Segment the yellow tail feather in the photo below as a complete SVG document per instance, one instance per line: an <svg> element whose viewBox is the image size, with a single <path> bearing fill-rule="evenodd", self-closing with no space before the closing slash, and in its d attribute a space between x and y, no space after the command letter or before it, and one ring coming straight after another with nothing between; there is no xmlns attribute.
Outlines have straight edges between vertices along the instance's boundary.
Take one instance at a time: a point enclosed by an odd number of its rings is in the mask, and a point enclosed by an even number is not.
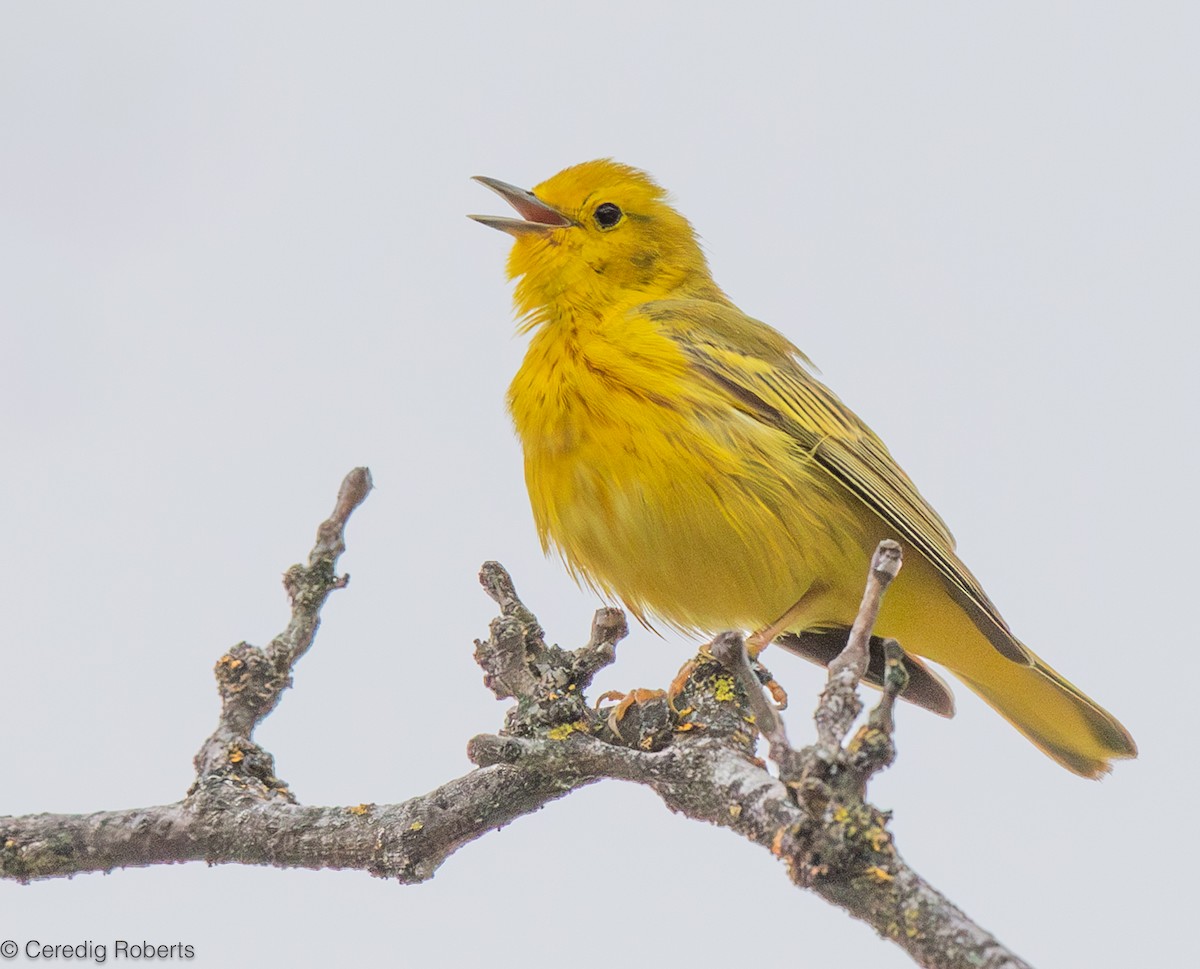
<svg viewBox="0 0 1200 969"><path fill-rule="evenodd" d="M944 592L944 578L921 555L910 555L884 601L876 633L896 639L906 650L944 666L1051 758L1081 776L1095 778L1111 771L1110 760L1136 757L1137 749L1133 739L1117 719L1054 670L980 609L972 608Z"/></svg>
<svg viewBox="0 0 1200 969"><path fill-rule="evenodd" d="M1030 667L1006 661L990 666L986 682L957 673L960 679L1045 753L1068 769L1084 777L1097 778L1111 770L1110 760L1136 757L1137 749L1132 737L1116 719L1039 659Z"/></svg>

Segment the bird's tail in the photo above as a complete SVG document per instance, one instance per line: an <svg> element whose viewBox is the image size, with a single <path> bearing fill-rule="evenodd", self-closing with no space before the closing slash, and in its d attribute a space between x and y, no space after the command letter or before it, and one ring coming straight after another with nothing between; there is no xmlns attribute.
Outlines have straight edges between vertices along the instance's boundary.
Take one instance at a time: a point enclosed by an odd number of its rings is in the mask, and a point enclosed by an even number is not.
<svg viewBox="0 0 1200 969"><path fill-rule="evenodd" d="M911 556L884 602L875 632L894 638L907 650L945 667L1056 762L1080 776L1095 778L1111 771L1110 760L1135 757L1138 749L1129 733L1114 717L1015 639L996 613L964 594L923 556Z"/></svg>
<svg viewBox="0 0 1200 969"><path fill-rule="evenodd" d="M1128 731L1110 714L1041 660L1033 656L1032 665L1025 665L997 656L981 680L954 669L955 675L1048 755L1068 769L1084 777L1097 778L1111 770L1110 760L1137 757L1137 746Z"/></svg>

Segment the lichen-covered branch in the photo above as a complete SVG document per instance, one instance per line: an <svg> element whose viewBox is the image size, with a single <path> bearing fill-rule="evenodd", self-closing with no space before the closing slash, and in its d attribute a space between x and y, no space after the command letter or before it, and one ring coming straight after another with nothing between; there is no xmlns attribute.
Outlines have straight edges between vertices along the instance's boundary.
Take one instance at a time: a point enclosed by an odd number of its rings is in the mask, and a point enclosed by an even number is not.
<svg viewBox="0 0 1200 969"><path fill-rule="evenodd" d="M292 669L313 643L319 624L320 611L331 591L345 587L350 577L336 575L337 559L344 550L344 529L351 514L365 499L373 486L368 468L354 468L341 483L332 515L321 524L307 566L292 565L284 575L284 585L293 608L288 626L263 649L241 642L218 659L215 670L222 705L217 726L195 757L196 778L189 796L218 795L222 787L231 787L248 797L294 800L285 783L274 775L273 757L251 741L254 728L276 707L285 689L292 685Z"/></svg>
<svg viewBox="0 0 1200 969"><path fill-rule="evenodd" d="M263 865L286 868L355 869L406 883L425 881L459 847L595 778L569 780L500 765L455 779L426 794L398 804L339 807L300 806L285 800L252 800L231 804L191 799L155 807L81 815L38 814L17 818L0 818L0 875L23 882L113 869L190 861Z"/></svg>
<svg viewBox="0 0 1200 969"><path fill-rule="evenodd" d="M196 779L185 797L174 804L91 814L0 817L0 877L26 882L87 872L188 861L358 870L410 884L426 880L458 848L580 787L608 777L647 785L675 812L728 829L778 856L797 885L813 890L905 949L919 965L939 969L1019 969L1025 965L912 871L895 850L886 815L863 800L867 781L894 758L892 705L905 683L903 652L888 642L884 696L849 742L845 741L861 708L857 689L878 604L901 559L896 543L883 543L874 558L861 613L844 652L834 663L817 711L818 735L815 744L795 750L762 687L770 675L749 660L741 634L724 633L685 667L669 691L635 690L613 703L590 704L585 694L596 672L612 662L627 625L620 609L598 611L587 643L573 651L550 644L501 565L486 562L479 579L501 611L475 652L487 686L499 699L514 700L499 734L476 736L467 747L476 770L398 805L302 806L276 773L272 756L253 741L254 728L278 705L296 663L312 645L328 594L346 583L336 572L347 520L372 487L365 467L346 476L333 513L321 526L307 566L293 566L284 576L293 611L287 628L263 649L241 642L218 659L216 670L221 706L217 727L195 757ZM754 755L758 734L765 736L778 778Z"/></svg>

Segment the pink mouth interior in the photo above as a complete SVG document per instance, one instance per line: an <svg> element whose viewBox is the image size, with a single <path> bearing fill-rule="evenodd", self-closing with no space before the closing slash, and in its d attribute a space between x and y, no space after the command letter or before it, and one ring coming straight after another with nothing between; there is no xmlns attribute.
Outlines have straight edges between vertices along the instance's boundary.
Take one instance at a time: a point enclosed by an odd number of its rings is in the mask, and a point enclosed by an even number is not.
<svg viewBox="0 0 1200 969"><path fill-rule="evenodd" d="M556 212L533 199L517 198L509 198L510 203L521 216L528 221L544 225L559 226L570 225L569 221Z"/></svg>

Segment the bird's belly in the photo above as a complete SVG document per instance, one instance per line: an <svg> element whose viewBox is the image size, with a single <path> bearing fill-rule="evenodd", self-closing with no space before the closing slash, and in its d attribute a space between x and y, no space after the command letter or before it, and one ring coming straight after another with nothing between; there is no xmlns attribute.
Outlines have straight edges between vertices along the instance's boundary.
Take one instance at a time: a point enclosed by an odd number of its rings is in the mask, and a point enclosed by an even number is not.
<svg viewBox="0 0 1200 969"><path fill-rule="evenodd" d="M784 435L737 413L714 418L648 410L639 420L575 430L569 447L547 448L526 440L526 473L532 504L544 541L557 547L574 572L601 590L620 598L639 616L657 618L681 629L711 631L729 628L758 628L776 619L808 592L816 605L830 583L860 589L865 567L865 523L837 485ZM820 624L826 617L814 614L811 623Z"/></svg>

